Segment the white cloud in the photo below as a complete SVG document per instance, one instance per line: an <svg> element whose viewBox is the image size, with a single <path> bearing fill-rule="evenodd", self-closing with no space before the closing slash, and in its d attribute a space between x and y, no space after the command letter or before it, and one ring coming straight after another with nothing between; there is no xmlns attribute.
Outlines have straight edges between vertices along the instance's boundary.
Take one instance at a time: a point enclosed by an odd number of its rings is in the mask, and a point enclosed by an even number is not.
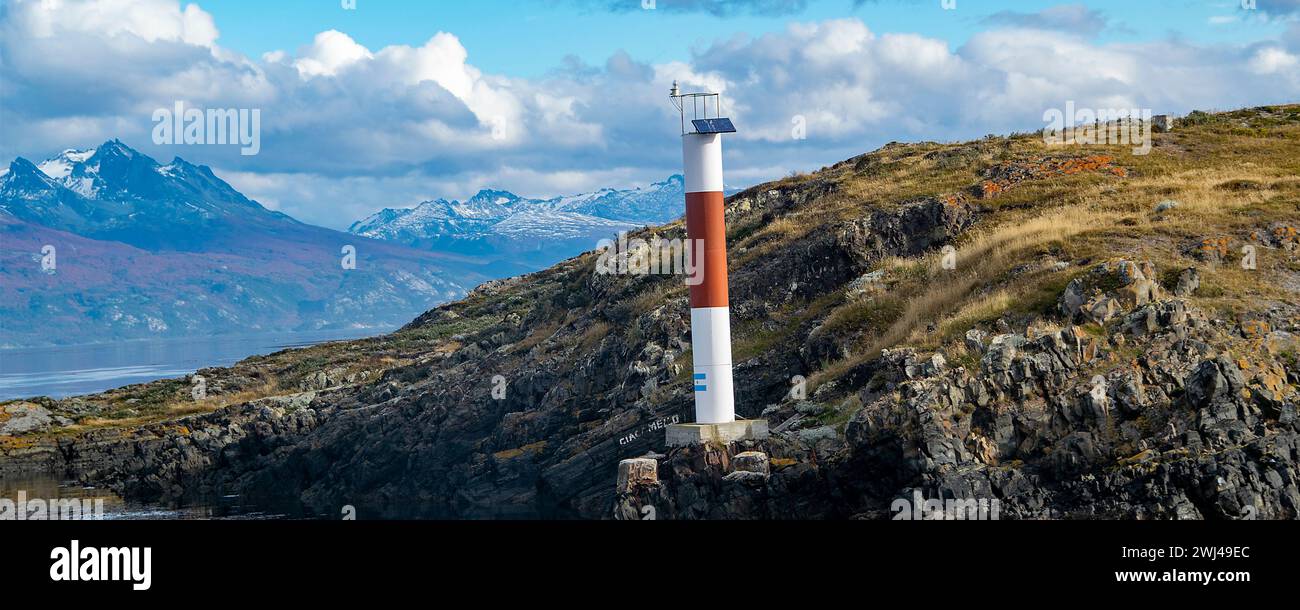
<svg viewBox="0 0 1300 610"><path fill-rule="evenodd" d="M1264 75L1282 73L1288 73L1295 77L1296 70L1300 68L1300 58L1278 47L1266 47L1258 50L1250 62L1250 68L1253 73Z"/></svg>
<svg viewBox="0 0 1300 610"><path fill-rule="evenodd" d="M342 68L373 56L368 49L357 43L349 36L336 30L329 30L316 35L312 44L299 51L298 59L292 63L303 77L319 76L333 76ZM268 60L282 59L284 54L269 56Z"/></svg>
<svg viewBox="0 0 1300 610"><path fill-rule="evenodd" d="M863 52L874 36L865 24L855 19L844 19L824 22L819 24L794 24L789 29L789 34L798 39L802 47L800 51L807 60L816 64L824 64L839 61L846 57L852 56Z"/></svg>
<svg viewBox="0 0 1300 610"><path fill-rule="evenodd" d="M1109 23L1108 18L1100 11L1092 10L1081 4L1074 4L1051 7L1035 13L1024 13L1006 10L994 14L984 19L984 23L992 25L1004 25L1021 28L1029 28L1045 30L1058 30L1093 37L1105 30Z"/></svg>
<svg viewBox="0 0 1300 610"><path fill-rule="evenodd" d="M1284 39L1248 45L1199 45L1178 39L1111 45L1060 29L1065 23L1097 24L1097 14L1073 9L1035 18L1005 15L987 31L975 33L961 48L921 34L874 31L859 18L800 23L756 37L737 35L694 50L689 61L646 63L617 51L601 66L571 60L540 78L487 73L472 64L472 54L452 32L438 32L421 44L369 49L341 31L324 31L293 52L276 51L253 60L217 45L218 28L203 10L171 0L146 0L128 5L122 0L13 0L0 23L0 95L7 121L0 157L36 157L117 137L162 160L177 155L216 167L239 188L303 220L338 227L379 207L409 205L434 196L463 197L482 187L506 188L535 197L662 179L680 166L677 116L665 97L674 79L688 90L707 89L724 93L724 108L741 130L725 145L730 183L738 185L832 163L894 140L953 140L1041 127L1042 111L1073 101L1081 107L1144 107L1175 114L1197 108L1246 106L1300 99L1300 26L1293 25ZM242 158L235 147L150 145L151 111L180 100L192 106L262 109L262 153ZM792 120L806 123L807 140L792 138Z"/></svg>
<svg viewBox="0 0 1300 610"><path fill-rule="evenodd" d="M218 32L211 15L202 10L196 3L183 6L172 0L102 0L95 2L81 2L73 0L42 0L38 2L23 2L14 13L14 25L25 30L28 35L35 38L49 38L76 32L98 32L110 37L134 36L148 42L167 41L210 47L215 44Z"/></svg>

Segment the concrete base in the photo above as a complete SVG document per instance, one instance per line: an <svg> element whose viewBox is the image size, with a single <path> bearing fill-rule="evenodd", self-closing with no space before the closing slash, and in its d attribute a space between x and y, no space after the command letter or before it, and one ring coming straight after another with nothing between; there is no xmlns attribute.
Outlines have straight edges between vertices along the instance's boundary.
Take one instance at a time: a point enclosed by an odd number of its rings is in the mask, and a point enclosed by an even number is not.
<svg viewBox="0 0 1300 610"><path fill-rule="evenodd" d="M728 443L741 440L760 440L768 437L768 420L739 420L734 422L719 424L675 424L667 426L666 431L667 446L674 447L697 445L711 442Z"/></svg>

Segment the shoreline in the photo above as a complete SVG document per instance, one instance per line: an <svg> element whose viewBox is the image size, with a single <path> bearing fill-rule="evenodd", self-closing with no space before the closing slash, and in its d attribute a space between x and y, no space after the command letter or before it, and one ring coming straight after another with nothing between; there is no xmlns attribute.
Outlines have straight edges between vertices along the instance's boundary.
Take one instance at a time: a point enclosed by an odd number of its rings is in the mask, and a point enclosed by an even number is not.
<svg viewBox="0 0 1300 610"><path fill-rule="evenodd" d="M288 333L243 334L132 340L116 343L100 343L0 349L0 403L41 398L71 399L130 386L183 378L203 369L234 366L245 359L335 342L375 339L392 333L396 328L385 327L381 329L353 329L364 334L307 331ZM88 359L85 364L52 368L59 363L80 359ZM201 355L189 355L194 349L205 350Z"/></svg>

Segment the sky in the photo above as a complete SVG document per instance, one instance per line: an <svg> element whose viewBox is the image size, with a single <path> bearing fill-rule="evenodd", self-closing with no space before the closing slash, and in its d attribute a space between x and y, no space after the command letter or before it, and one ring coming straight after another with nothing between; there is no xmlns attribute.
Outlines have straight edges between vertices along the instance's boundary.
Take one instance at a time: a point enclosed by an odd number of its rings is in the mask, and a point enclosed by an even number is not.
<svg viewBox="0 0 1300 610"><path fill-rule="evenodd" d="M1300 101L1300 0L1169 0L1060 2L1025 0L644 0L355 0L201 1L153 0L0 0L0 160L22 156L38 162L68 148L83 149L114 137L166 164L175 156L206 165L248 196L306 222L340 229L383 207L408 207L438 197L463 200L481 188L500 188L534 198L648 184L681 170L678 120L665 95L675 79L686 89L718 91L739 130L724 146L728 185L739 187L821 167L895 141L958 141L995 133L1042 129L1044 112L1054 108L1149 109L1161 114ZM156 143L156 112L181 103L187 108L259 110L258 154L244 155L238 145Z"/></svg>

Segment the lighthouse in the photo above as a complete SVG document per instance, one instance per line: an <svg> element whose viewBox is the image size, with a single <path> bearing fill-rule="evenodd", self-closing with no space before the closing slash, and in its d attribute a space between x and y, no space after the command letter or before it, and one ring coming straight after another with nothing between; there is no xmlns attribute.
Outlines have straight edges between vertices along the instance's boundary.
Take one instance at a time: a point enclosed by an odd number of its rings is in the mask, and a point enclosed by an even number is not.
<svg viewBox="0 0 1300 610"><path fill-rule="evenodd" d="M695 272L702 275L690 283L692 374L695 410L695 423L669 425L666 440L671 447L714 441L726 442L767 436L766 420L736 420L735 409L730 324L722 152L722 135L737 132L731 120L722 116L720 93L682 93L675 81L669 97L680 113L687 236L690 246L686 252L702 252L702 260L694 261Z"/></svg>

